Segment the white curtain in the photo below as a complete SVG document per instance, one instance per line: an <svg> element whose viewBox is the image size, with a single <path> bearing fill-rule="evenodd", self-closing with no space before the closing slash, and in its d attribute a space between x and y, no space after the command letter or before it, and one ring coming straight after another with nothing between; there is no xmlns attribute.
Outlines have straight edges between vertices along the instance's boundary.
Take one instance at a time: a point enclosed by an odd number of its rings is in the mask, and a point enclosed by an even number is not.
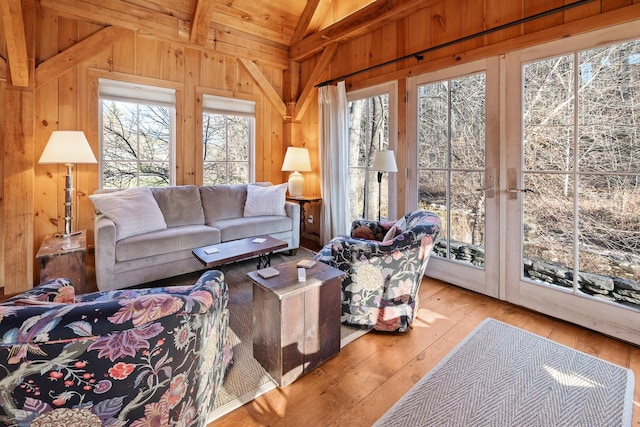
<svg viewBox="0 0 640 427"><path fill-rule="evenodd" d="M336 86L330 85L319 87L319 128L320 170L322 205L320 223L320 242L323 246L332 238L339 235L348 235L350 231L349 214L350 210L348 192L349 187L348 152L348 124L346 91L344 82L339 82Z"/></svg>

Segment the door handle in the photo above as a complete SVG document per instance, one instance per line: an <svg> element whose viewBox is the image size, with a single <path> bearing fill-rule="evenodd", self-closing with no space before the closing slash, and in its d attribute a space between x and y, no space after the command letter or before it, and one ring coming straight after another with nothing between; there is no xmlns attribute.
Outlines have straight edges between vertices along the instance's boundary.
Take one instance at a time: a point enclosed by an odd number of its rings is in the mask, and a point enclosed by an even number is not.
<svg viewBox="0 0 640 427"><path fill-rule="evenodd" d="M527 193L535 193L534 190L527 188L518 188L518 178L519 174L517 169L513 168L507 169L508 181L508 188L507 192L509 193L509 199L517 199L518 194Z"/></svg>
<svg viewBox="0 0 640 427"><path fill-rule="evenodd" d="M535 192L531 189L527 188L510 188L509 187L508 192L513 193L525 193L529 192L533 193Z"/></svg>
<svg viewBox="0 0 640 427"><path fill-rule="evenodd" d="M485 172L485 183L483 188L477 188L476 191L481 191L485 192L485 198L495 198L495 168L487 168Z"/></svg>

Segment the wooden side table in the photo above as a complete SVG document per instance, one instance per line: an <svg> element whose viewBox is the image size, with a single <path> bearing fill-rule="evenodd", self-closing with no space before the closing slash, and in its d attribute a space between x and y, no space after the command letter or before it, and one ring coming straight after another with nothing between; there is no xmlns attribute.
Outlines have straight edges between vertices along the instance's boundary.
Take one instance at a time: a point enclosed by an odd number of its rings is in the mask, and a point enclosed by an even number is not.
<svg viewBox="0 0 640 427"><path fill-rule="evenodd" d="M86 289L86 253L87 249L86 240L86 231L83 230L67 237L59 237L52 235L47 235L44 240L36 256L40 267L40 283L57 278L69 278L74 286L76 293L85 293Z"/></svg>
<svg viewBox="0 0 640 427"><path fill-rule="evenodd" d="M323 199L321 197L311 196L287 196L286 200L297 202L300 206L300 229L301 233L305 231L306 225L305 203L319 202Z"/></svg>
<svg viewBox="0 0 640 427"><path fill-rule="evenodd" d="M268 279L261 278L255 271L247 274L253 284L253 356L277 382L281 387L289 384L300 376L309 372L330 358L339 353L340 349L341 283L346 273L318 261L312 268L306 270L306 282L298 282L296 260L274 266L281 274Z"/></svg>

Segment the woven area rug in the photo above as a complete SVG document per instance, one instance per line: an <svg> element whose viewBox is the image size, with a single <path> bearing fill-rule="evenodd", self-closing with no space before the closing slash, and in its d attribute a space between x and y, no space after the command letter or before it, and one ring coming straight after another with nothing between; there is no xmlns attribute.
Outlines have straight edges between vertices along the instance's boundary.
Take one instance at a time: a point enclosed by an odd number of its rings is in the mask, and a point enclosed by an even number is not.
<svg viewBox="0 0 640 427"><path fill-rule="evenodd" d="M256 269L256 260L248 260L233 264L224 272L229 291L230 326L232 333L234 362L216 399L214 408L208 420L210 422L234 410L277 386L271 377L253 357L252 332L252 286L245 274ZM283 254L273 254L271 260L272 266L284 262L295 261L303 259L310 259L314 256L313 252L304 248L298 248L296 256L290 256ZM366 331L341 325L341 347L366 333Z"/></svg>
<svg viewBox="0 0 640 427"><path fill-rule="evenodd" d="M634 379L632 371L567 347L536 335L492 319L487 319L468 336L379 419L375 426L617 426L632 425Z"/></svg>

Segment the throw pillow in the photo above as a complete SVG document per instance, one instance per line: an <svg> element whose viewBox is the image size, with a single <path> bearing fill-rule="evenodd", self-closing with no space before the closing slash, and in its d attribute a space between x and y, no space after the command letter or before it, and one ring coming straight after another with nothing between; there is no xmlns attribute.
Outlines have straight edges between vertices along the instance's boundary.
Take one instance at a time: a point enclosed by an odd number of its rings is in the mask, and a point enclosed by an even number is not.
<svg viewBox="0 0 640 427"><path fill-rule="evenodd" d="M266 215L275 216L286 216L285 208L287 183L265 187L264 186L252 185L247 185L247 196L244 208L244 217L262 216Z"/></svg>
<svg viewBox="0 0 640 427"><path fill-rule="evenodd" d="M392 240L399 234L401 234L402 231L398 228L396 224L393 225L393 226L389 228L382 241L382 242L386 242Z"/></svg>
<svg viewBox="0 0 640 427"><path fill-rule="evenodd" d="M97 210L112 220L116 226L116 240L118 241L125 238L144 233L166 229L167 226L162 213L150 189L142 187L123 190L111 193L97 194L88 196Z"/></svg>

